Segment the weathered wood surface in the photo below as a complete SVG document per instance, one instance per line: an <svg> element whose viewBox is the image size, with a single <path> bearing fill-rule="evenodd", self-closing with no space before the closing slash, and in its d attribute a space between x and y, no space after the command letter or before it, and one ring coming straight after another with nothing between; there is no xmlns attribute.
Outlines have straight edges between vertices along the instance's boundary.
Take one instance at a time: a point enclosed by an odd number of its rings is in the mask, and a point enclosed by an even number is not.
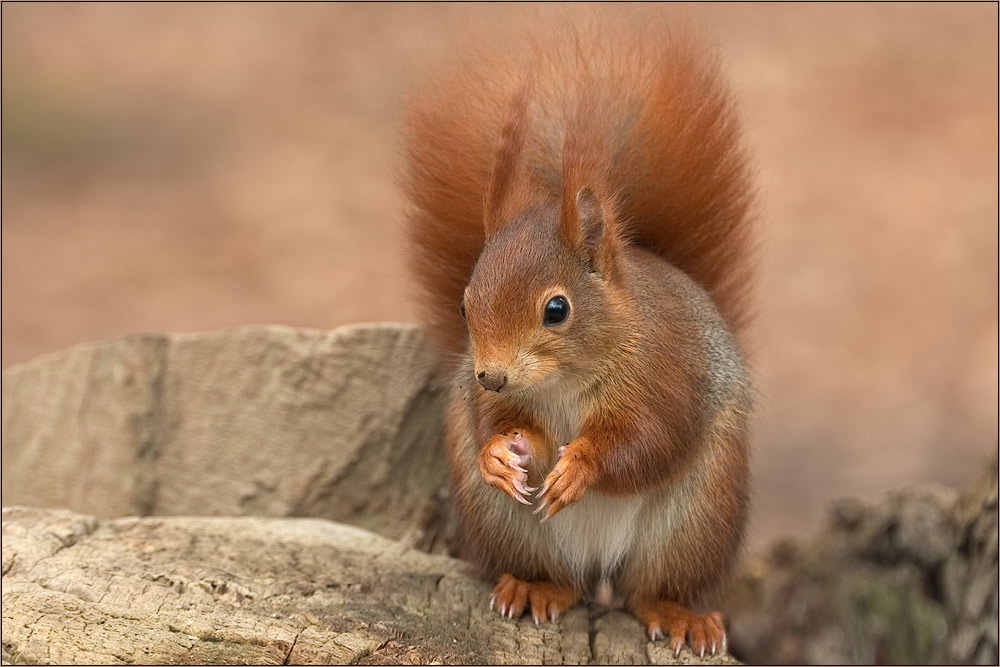
<svg viewBox="0 0 1000 667"><path fill-rule="evenodd" d="M446 469L441 450L442 396L432 381L434 363L419 326L400 324L369 324L319 331L265 325L187 335L145 334L71 348L3 371L2 504L72 509L104 518L138 515L238 515L322 517L358 525L390 537L442 551L435 542L443 522L441 512Z"/></svg>
<svg viewBox="0 0 1000 667"><path fill-rule="evenodd" d="M676 661L664 641L648 642L639 623L620 611L578 606L557 623L535 626L528 616L512 622L487 609L489 586L472 576L466 564L444 556L427 554L358 528L316 519L146 517L101 520L67 511L13 507L3 511L3 662L8 663L142 663L313 664L317 663L572 664L687 664L699 661L685 649ZM720 654L706 663L733 664L731 656Z"/></svg>

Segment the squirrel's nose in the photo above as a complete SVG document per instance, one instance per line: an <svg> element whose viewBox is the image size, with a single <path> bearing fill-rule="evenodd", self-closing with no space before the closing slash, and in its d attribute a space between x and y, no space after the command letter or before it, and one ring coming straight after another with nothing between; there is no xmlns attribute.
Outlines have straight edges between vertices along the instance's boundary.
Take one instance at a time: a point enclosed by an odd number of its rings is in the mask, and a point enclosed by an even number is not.
<svg viewBox="0 0 1000 667"><path fill-rule="evenodd" d="M502 371L492 370L490 371L482 371L477 373L477 378L479 382L486 390L499 392L502 387L507 383L507 375Z"/></svg>

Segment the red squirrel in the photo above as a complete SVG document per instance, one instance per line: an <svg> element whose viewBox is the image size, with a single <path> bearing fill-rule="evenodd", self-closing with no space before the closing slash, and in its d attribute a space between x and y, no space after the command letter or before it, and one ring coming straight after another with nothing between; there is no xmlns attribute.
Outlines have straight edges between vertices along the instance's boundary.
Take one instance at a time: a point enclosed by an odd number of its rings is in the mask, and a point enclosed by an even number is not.
<svg viewBox="0 0 1000 667"><path fill-rule="evenodd" d="M497 582L488 603L509 618L529 610L535 622L555 619L580 600L612 592L645 626L652 641L670 634L671 648L678 653L686 641L701 655L726 647L722 615L696 613L691 606L732 568L748 515L748 432L753 393L742 346L752 254L752 181L733 106L715 58L688 36L648 24L644 31L566 29L554 31L524 48L472 54L412 93L404 127L410 258L430 336L455 363L445 436L452 494L460 522L463 554Z"/></svg>

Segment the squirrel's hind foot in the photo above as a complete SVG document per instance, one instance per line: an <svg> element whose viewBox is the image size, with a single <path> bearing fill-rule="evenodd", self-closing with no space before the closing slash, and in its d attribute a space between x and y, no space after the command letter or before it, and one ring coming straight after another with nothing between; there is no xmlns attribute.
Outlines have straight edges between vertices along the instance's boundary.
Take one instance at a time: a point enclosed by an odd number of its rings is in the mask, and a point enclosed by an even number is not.
<svg viewBox="0 0 1000 667"><path fill-rule="evenodd" d="M526 606L530 604L532 616L536 625L545 620L554 621L578 601L579 597L573 586L562 586L546 581L524 581L505 573L499 579L490 598L490 609L496 608L502 616L509 618L519 618L523 613Z"/></svg>
<svg viewBox="0 0 1000 667"><path fill-rule="evenodd" d="M650 640L654 641L669 632L671 648L677 656L684 645L686 636L690 635L690 645L692 652L701 657L707 652L713 655L718 651L726 649L727 639L722 615L718 612L700 615L679 604L664 600L657 600L633 605L631 609L634 615L646 626Z"/></svg>

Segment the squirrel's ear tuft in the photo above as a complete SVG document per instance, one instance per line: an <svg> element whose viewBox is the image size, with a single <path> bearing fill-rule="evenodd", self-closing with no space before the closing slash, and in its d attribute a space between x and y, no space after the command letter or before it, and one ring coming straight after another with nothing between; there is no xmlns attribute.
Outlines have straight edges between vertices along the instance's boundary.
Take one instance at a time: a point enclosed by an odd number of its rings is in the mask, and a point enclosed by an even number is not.
<svg viewBox="0 0 1000 667"><path fill-rule="evenodd" d="M533 81L529 78L523 81L515 92L503 122L500 133L495 143L492 166L485 196L484 222L486 234L490 235L499 229L510 212L509 202L520 179L524 178L523 153L530 122L529 104Z"/></svg>

